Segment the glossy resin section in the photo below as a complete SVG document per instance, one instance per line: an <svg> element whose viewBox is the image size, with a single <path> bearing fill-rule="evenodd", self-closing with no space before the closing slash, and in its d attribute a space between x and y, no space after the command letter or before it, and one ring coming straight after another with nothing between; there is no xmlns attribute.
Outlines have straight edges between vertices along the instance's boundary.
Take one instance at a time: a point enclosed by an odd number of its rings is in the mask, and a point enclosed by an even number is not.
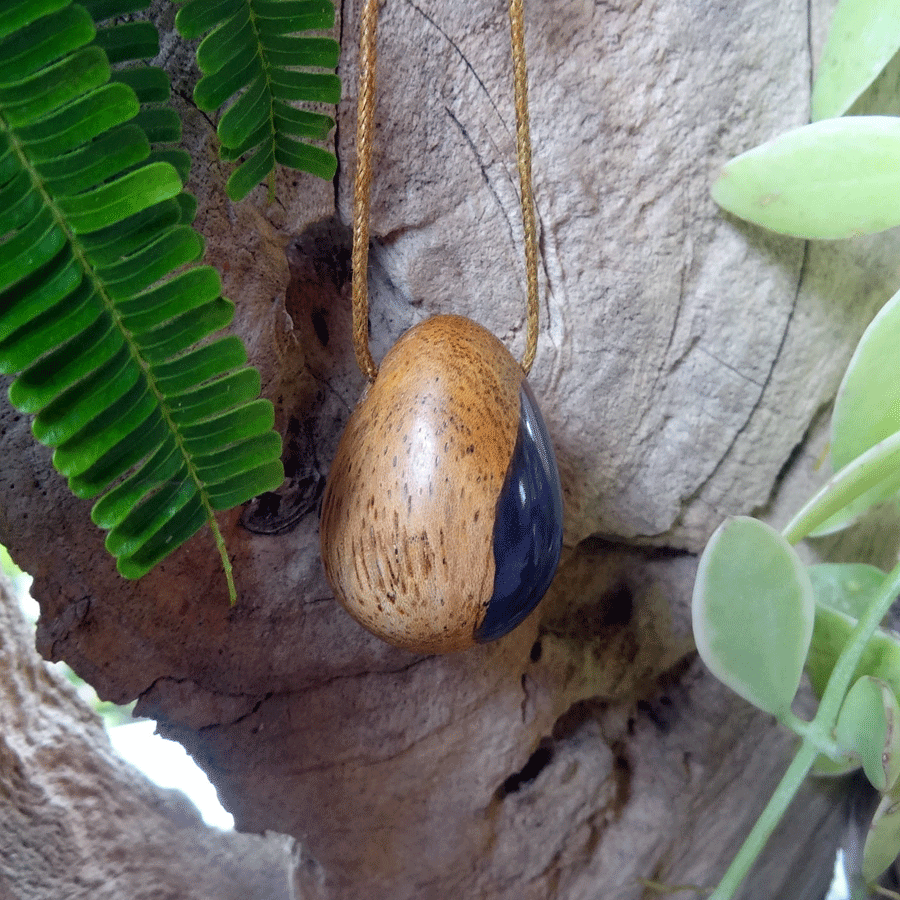
<svg viewBox="0 0 900 900"><path fill-rule="evenodd" d="M475 632L477 642L488 642L503 636L524 620L544 596L554 576L560 557L563 533L563 507L561 486L552 443L535 399L527 383L523 380L520 393L520 420L514 452L497 505L493 536L495 567L494 590L483 619Z"/></svg>

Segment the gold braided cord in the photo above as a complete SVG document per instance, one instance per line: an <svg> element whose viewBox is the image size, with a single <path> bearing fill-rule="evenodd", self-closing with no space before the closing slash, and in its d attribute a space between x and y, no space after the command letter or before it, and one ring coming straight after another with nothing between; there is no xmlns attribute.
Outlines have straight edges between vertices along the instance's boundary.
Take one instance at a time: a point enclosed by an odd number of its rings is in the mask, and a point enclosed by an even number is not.
<svg viewBox="0 0 900 900"><path fill-rule="evenodd" d="M360 35L359 90L357 113L357 158L354 187L354 222L352 264L353 337L356 358L360 369L371 383L377 377L378 369L370 352L368 338L368 298L367 281L370 208L376 77L378 0L363 0ZM536 218L532 191L531 152L525 49L523 0L509 0L509 6L515 97L517 161L519 174L525 249L527 292L527 336L522 368L528 375L536 354L539 326L538 280Z"/></svg>
<svg viewBox="0 0 900 900"><path fill-rule="evenodd" d="M536 355L539 325L538 273L536 219L532 189L532 176L531 165L532 157L528 105L527 71L525 49L523 0L510 0L509 4L515 97L517 154L517 162L519 174L524 237L527 287L527 328L526 347L522 363L526 376L530 371Z"/></svg>
<svg viewBox="0 0 900 900"><path fill-rule="evenodd" d="M372 149L374 125L376 79L378 0L364 0L360 32L359 89L357 116L357 159L354 188L354 222L352 260L353 341L356 358L360 369L371 383L379 372L370 351L368 337L368 293L367 286L370 200L372 177Z"/></svg>

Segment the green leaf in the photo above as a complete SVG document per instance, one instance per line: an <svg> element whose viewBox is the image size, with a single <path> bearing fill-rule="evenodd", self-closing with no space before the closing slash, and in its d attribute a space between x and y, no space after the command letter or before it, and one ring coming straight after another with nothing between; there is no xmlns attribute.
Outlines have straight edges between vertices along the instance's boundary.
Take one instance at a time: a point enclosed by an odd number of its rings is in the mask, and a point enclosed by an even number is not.
<svg viewBox="0 0 900 900"><path fill-rule="evenodd" d="M309 38L277 34L269 34L262 39L268 64L289 67L314 67L334 69L338 64L340 48L338 42L330 38Z"/></svg>
<svg viewBox="0 0 900 900"><path fill-rule="evenodd" d="M37 164L37 170L44 180L46 188L57 196L74 195L116 176L146 159L150 152L150 145L144 132L134 124L130 123L113 129L79 150Z"/></svg>
<svg viewBox="0 0 900 900"><path fill-rule="evenodd" d="M182 467L171 480L126 514L122 521L110 530L105 542L107 550L115 556L127 556L136 552L163 527L174 516L188 504L199 501L197 487L189 476L186 468Z"/></svg>
<svg viewBox="0 0 900 900"><path fill-rule="evenodd" d="M96 292L92 291L92 287L85 279L76 291L67 296L65 303L57 303L29 321L0 344L0 354L5 368L12 372L18 371L30 366L46 353L47 347L61 344L76 335L81 335L103 315L104 308ZM20 395L20 389L13 384L10 395L23 412L36 413L41 408L38 404L43 397L39 392L28 391L26 395Z"/></svg>
<svg viewBox="0 0 900 900"><path fill-rule="evenodd" d="M255 187L261 182L272 169L275 161L274 151L271 147L267 149L260 149L248 160L240 165L231 175L226 183L226 193L232 201L237 202L242 199Z"/></svg>
<svg viewBox="0 0 900 900"><path fill-rule="evenodd" d="M29 412L39 411L62 391L106 361L120 349L124 342L122 335L114 327L108 314L105 310L91 325L79 333L71 333L68 341L53 349L46 346L34 354L36 359L19 376L10 388L10 401L19 408ZM94 286L87 284L88 290Z"/></svg>
<svg viewBox="0 0 900 900"><path fill-rule="evenodd" d="M120 261L156 240L173 226L179 223L180 214L179 201L183 194L177 198L156 204L113 225L81 237L81 244L94 267L101 268Z"/></svg>
<svg viewBox="0 0 900 900"><path fill-rule="evenodd" d="M297 32L333 27L334 6L326 0L189 0L176 16L176 25L184 37L197 37L208 31L197 50L198 66L204 74L194 89L194 100L202 110L213 111L233 100L219 122L220 158L231 162L247 157L229 178L226 190L233 202L242 199L271 172L276 162L331 180L337 167L335 156L323 148L307 146L296 138L325 139L334 123L330 117L289 106L286 100L334 104L340 100L341 83L335 74L297 70L336 67L340 47L333 38L300 36Z"/></svg>
<svg viewBox="0 0 900 900"><path fill-rule="evenodd" d="M239 57L240 52L256 40L250 20L250 6L246 5L212 31L198 46L196 56L198 68L205 74L211 74L217 72L234 59Z"/></svg>
<svg viewBox="0 0 900 900"><path fill-rule="evenodd" d="M129 578L140 578L170 553L172 545L179 546L199 531L209 520L201 498L194 496L174 514L154 533L143 540L139 548L132 553L121 555L116 565L122 575Z"/></svg>
<svg viewBox="0 0 900 900"><path fill-rule="evenodd" d="M141 104L165 102L169 100L171 93L171 88L168 76L164 70L158 67L142 66L137 68L114 71L111 75L112 80L126 84L134 91Z"/></svg>
<svg viewBox="0 0 900 900"><path fill-rule="evenodd" d="M87 470L96 471L96 464L111 453L124 441L140 430L144 422L158 418L158 402L143 380L139 378L132 388L91 421L90 427L83 429L77 434L61 443L54 453L53 461L59 472L67 476L77 476Z"/></svg>
<svg viewBox="0 0 900 900"><path fill-rule="evenodd" d="M259 463L260 460L274 460L281 454L281 440L278 434L270 430L246 439L223 450L205 455L198 463L198 474L205 485L220 484Z"/></svg>
<svg viewBox="0 0 900 900"><path fill-rule="evenodd" d="M900 2L896 0L841 0L835 9L812 94L811 111L813 121L843 115L873 81L900 48Z"/></svg>
<svg viewBox="0 0 900 900"><path fill-rule="evenodd" d="M900 772L900 707L886 682L865 675L857 681L849 691L839 714L835 734L838 745L858 754L864 771L871 784L880 791L890 790L894 785Z"/></svg>
<svg viewBox="0 0 900 900"><path fill-rule="evenodd" d="M246 0L191 0L180 9L176 15L175 24L178 31L185 39L195 39L218 24L223 22L233 16L246 6Z"/></svg>
<svg viewBox="0 0 900 900"><path fill-rule="evenodd" d="M72 103L52 115L19 129L18 136L25 145L30 159L35 164L76 149L114 126L126 122L137 114L139 106L133 91L125 84L110 83L103 86Z"/></svg>
<svg viewBox="0 0 900 900"><path fill-rule="evenodd" d="M0 79L6 84L19 81L91 41L95 31L94 25L87 11L80 5L70 5L37 20L19 31L0 45Z"/></svg>
<svg viewBox="0 0 900 900"><path fill-rule="evenodd" d="M54 447L75 435L102 411L110 406L136 384L140 377L140 370L134 363L127 346L123 345L120 351L107 362L70 387L44 407L34 420L32 429L36 438L46 445Z"/></svg>
<svg viewBox="0 0 900 900"><path fill-rule="evenodd" d="M884 574L873 567L855 565L831 564L810 567L809 572L817 599L813 635L806 664L813 690L820 696L860 614L883 584ZM870 640L854 674L854 680L868 675L887 683L896 697L900 694L900 643L889 633L879 628Z"/></svg>
<svg viewBox="0 0 900 900"><path fill-rule="evenodd" d="M246 352L240 339L234 336L228 336L193 350L168 362L157 365L154 369L157 385L165 394L174 394L186 390L193 385L199 385L232 369L244 365L247 361Z"/></svg>
<svg viewBox="0 0 900 900"><path fill-rule="evenodd" d="M261 389L259 372L250 367L237 371L217 380L170 397L168 404L172 420L177 423L197 423L221 414L237 405L243 405L257 398Z"/></svg>
<svg viewBox="0 0 900 900"><path fill-rule="evenodd" d="M271 129L271 97L268 86L264 78L260 75L232 106L223 115L218 127L219 138L225 147L236 147L247 135L251 134L262 126Z"/></svg>
<svg viewBox="0 0 900 900"><path fill-rule="evenodd" d="M149 4L149 0L80 0L81 4L86 7L95 23L109 19L145 10Z"/></svg>
<svg viewBox="0 0 900 900"><path fill-rule="evenodd" d="M201 256L204 241L188 224L196 213L196 200L182 191L180 172L186 176L190 162L184 151L151 146L177 140L181 128L171 110L147 107L139 111L138 100L160 102L169 95L168 78L158 70L131 67L110 83L107 59L97 45L81 47L94 31L82 10L27 0L28 15L0 14L0 94L0 369L15 376L8 393L13 404L34 415L33 434L54 449L53 461L78 496L98 498L91 516L110 532L106 541L124 575L138 577L208 523L221 554L232 600L235 587L215 512L280 482L283 472L271 403L258 399L260 380L238 338L213 336L233 318L234 304L222 297L218 274L208 267L176 271ZM155 51L156 30L147 22L117 25L101 32L99 42L120 60ZM133 8L135 0L87 0L94 17L115 16Z"/></svg>
<svg viewBox="0 0 900 900"><path fill-rule="evenodd" d="M198 456L217 452L226 446L239 443L248 438L271 429L274 423L274 413L271 401L260 399L209 420L181 428L185 443L192 452Z"/></svg>
<svg viewBox="0 0 900 900"><path fill-rule="evenodd" d="M842 527L853 517L863 512L895 491L900 485L897 480L900 469L900 434L895 434L880 442L837 472L821 490L801 509L784 529L784 534L789 543L795 543L810 534L824 534Z"/></svg>
<svg viewBox="0 0 900 900"><path fill-rule="evenodd" d="M861 871L865 881L870 882L880 877L894 861L900 852L900 800L889 794L882 798L871 823L865 840Z"/></svg>
<svg viewBox="0 0 900 900"><path fill-rule="evenodd" d="M104 529L111 529L124 519L136 506L142 498L148 496L177 477L184 479L187 470L184 464L184 459L171 434L167 434L166 439L162 442L133 474L105 494L92 508L91 517L95 524Z"/></svg>
<svg viewBox="0 0 900 900"><path fill-rule="evenodd" d="M831 481L794 519L785 533L791 541L808 534L824 534L845 527L871 507L894 496L900 488L900 416L900 364L896 348L900 339L900 291L885 305L868 327L858 345L845 373L832 413L831 462L837 473Z"/></svg>
<svg viewBox="0 0 900 900"><path fill-rule="evenodd" d="M0 9L0 41L19 30L28 26L43 16L47 16L68 4L71 0L33 0L33 2L23 2L5 7Z"/></svg>
<svg viewBox="0 0 900 900"><path fill-rule="evenodd" d="M205 111L213 111L223 104L237 92L251 83L253 79L263 74L263 65L256 50L253 46L244 48L241 54L232 60L229 66L203 77L196 84L193 96L198 107Z"/></svg>
<svg viewBox="0 0 900 900"><path fill-rule="evenodd" d="M779 233L813 239L836 239L883 231L900 223L900 130L900 118L873 116L830 119L794 129L728 162L713 187L712 196L719 205L735 215Z"/></svg>
<svg viewBox="0 0 900 900"><path fill-rule="evenodd" d="M271 68L269 74L273 97L282 100L300 100L328 104L336 104L340 101L341 87L339 78L335 75L318 73L298 72L292 70Z"/></svg>
<svg viewBox="0 0 900 900"><path fill-rule="evenodd" d="M187 226L178 226L163 234L160 238L120 264L101 269L97 272L107 280L107 292L113 300L125 300L146 289L177 267L195 261L202 253L202 238L192 230L184 230Z"/></svg>
<svg viewBox="0 0 900 900"><path fill-rule="evenodd" d="M39 269L28 278L21 280L13 287L0 294L0 348L0 358L6 359L5 353L12 348L8 344L13 333L36 317L42 315L73 293L82 282L83 271L67 248L46 265ZM17 364L5 369L0 362L0 370L7 372L15 371L20 368Z"/></svg>
<svg viewBox="0 0 900 900"><path fill-rule="evenodd" d="M251 470L208 487L208 492L213 509L225 510L248 501L253 497L280 487L284 479L284 471L281 463L278 459L265 462Z"/></svg>
<svg viewBox="0 0 900 900"><path fill-rule="evenodd" d="M809 576L793 549L774 529L755 519L741 517L727 520L711 537L700 560L692 604L692 622L697 649L706 665L719 680L760 709L776 715L786 715L798 687L812 633L814 614L813 591Z"/></svg>
<svg viewBox="0 0 900 900"><path fill-rule="evenodd" d="M76 233L86 233L98 230L126 217L142 211L155 204L174 197L181 191L182 186L176 170L166 163L155 163L131 172L109 183L75 196L61 197L57 201L61 210Z"/></svg>
<svg viewBox="0 0 900 900"><path fill-rule="evenodd" d="M808 571L813 587L816 603L856 619L861 618L870 601L884 581L885 573L876 567L868 564L840 563L822 563L809 567Z"/></svg>
<svg viewBox="0 0 900 900"><path fill-rule="evenodd" d="M337 159L333 154L326 150L293 140L282 135L277 135L275 145L275 158L280 164L289 166L298 170L308 172L326 180L333 178L337 168Z"/></svg>
<svg viewBox="0 0 900 900"><path fill-rule="evenodd" d="M296 32L310 30L324 30L332 28L334 24L334 4L323 0L254 0L253 8L257 16L264 21L280 22L279 27L289 32Z"/></svg>
<svg viewBox="0 0 900 900"><path fill-rule="evenodd" d="M58 62L24 80L0 86L0 104L3 108L6 121L12 127L28 124L88 91L103 85L109 78L109 64L103 52L97 47L91 46L69 55Z"/></svg>
<svg viewBox="0 0 900 900"><path fill-rule="evenodd" d="M104 50L110 62L114 64L122 61L154 58L159 52L159 42L158 33L154 24L147 21L135 21L115 25L107 28L98 29L95 39L97 45Z"/></svg>
<svg viewBox="0 0 900 900"><path fill-rule="evenodd" d="M181 121L174 109L149 107L142 109L134 121L143 129L151 144L166 143L176 143L181 140Z"/></svg>
<svg viewBox="0 0 900 900"><path fill-rule="evenodd" d="M336 123L332 117L293 108L282 101L274 101L273 110L276 126L279 131L301 137L322 140L326 138Z"/></svg>
<svg viewBox="0 0 900 900"><path fill-rule="evenodd" d="M131 331L143 332L169 321L189 310L219 297L221 293L221 282L217 271L209 266L201 266L182 272L160 285L118 305L123 323Z"/></svg>
<svg viewBox="0 0 900 900"><path fill-rule="evenodd" d="M140 335L139 342L143 357L152 363L158 363L178 354L204 338L230 324L234 311L234 305L229 301L221 297L211 302L190 310L165 324Z"/></svg>
<svg viewBox="0 0 900 900"><path fill-rule="evenodd" d="M835 470L841 469L886 438L900 431L900 354L896 351L900 343L900 291L883 307L866 329L848 366L838 393L832 418L831 458Z"/></svg>
<svg viewBox="0 0 900 900"><path fill-rule="evenodd" d="M112 443L103 453L91 446L86 453L83 448L61 447L54 453L54 465L69 478L70 489L78 497L88 499L96 496L147 456L147 447L155 447L161 444L169 427L154 405L152 412L131 430L124 434L117 443Z"/></svg>

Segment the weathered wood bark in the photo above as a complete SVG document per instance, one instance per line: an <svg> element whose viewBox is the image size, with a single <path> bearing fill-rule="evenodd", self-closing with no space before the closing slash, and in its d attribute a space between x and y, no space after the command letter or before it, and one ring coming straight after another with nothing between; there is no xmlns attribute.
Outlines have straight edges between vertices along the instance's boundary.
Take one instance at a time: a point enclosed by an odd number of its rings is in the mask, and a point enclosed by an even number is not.
<svg viewBox="0 0 900 900"><path fill-rule="evenodd" d="M63 676L38 656L33 647L33 629L27 624L4 576L0 576L0 823L0 895L6 900L81 900L116 900L126 897L136 900L291 900L291 854L288 840L227 833L205 827L195 809L180 792L157 788L115 754L100 720L85 704Z"/></svg>
<svg viewBox="0 0 900 900"><path fill-rule="evenodd" d="M341 166L334 186L282 173L276 202L227 203L211 123L185 103L197 160L198 222L239 310L236 322L278 411L290 478L279 499L221 518L237 572L240 602L229 610L211 542L201 535L136 585L119 579L82 504L68 496L44 449L30 442L26 417L0 409L4 461L0 537L32 574L42 607L37 646L48 659L65 659L105 697L138 704L206 768L241 828L293 834L305 848L297 870L304 898L636 898L645 895L639 879L710 885L716 880L786 765L793 741L714 683L691 656L688 607L696 553L725 514L758 512L784 517L801 487L821 478L812 434L867 321L897 286L895 236L821 246L777 238L720 215L708 195L709 179L727 158L807 119L811 69L831 7L829 0L598 4L569 0L531 2L527 11L536 195L540 222L543 333L532 382L558 450L567 502L566 558L546 603L518 631L496 644L442 659L401 653L364 634L333 602L321 569L313 495L362 384L350 353L346 223L350 218L357 3L341 8L345 96L335 142ZM514 160L512 94L505 9L501 1L390 0L382 11L371 284L375 357L410 323L437 311L471 315L521 352L524 284ZM840 829L839 785L807 786L743 897L821 897ZM172 38L163 54L185 96L195 77L187 52Z"/></svg>

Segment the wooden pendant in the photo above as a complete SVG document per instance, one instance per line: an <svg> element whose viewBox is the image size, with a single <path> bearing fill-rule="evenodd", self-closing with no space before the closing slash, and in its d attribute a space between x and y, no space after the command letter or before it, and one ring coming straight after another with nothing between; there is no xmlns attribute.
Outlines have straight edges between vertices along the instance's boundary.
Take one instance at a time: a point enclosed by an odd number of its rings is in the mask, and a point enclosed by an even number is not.
<svg viewBox="0 0 900 900"><path fill-rule="evenodd" d="M503 344L487 330L463 316L437 316L407 330L385 357L377 378L351 416L333 462L324 497L321 524L322 559L336 597L359 623L390 644L422 653L450 652L501 637L522 622L544 596L558 565L562 541L562 494L553 448L539 409L521 368Z"/></svg>

